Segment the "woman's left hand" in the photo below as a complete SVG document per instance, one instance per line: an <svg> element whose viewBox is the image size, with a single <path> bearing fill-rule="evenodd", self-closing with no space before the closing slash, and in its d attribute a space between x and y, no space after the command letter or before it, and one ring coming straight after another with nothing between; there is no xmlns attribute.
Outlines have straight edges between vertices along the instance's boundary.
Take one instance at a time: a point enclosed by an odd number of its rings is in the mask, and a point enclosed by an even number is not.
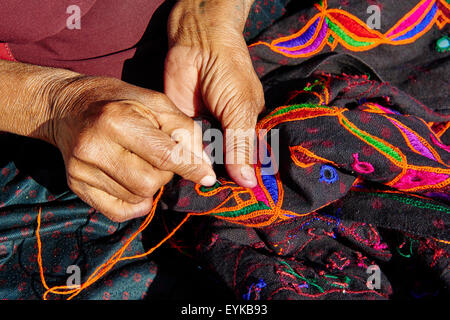
<svg viewBox="0 0 450 320"><path fill-rule="evenodd" d="M239 184L246 187L256 186L256 179L253 167L254 136L257 117L264 107L264 96L262 86L254 70L242 32L251 6L254 0L180 0L172 10L168 23L169 51L166 59L165 72L165 93L182 112L191 117L196 115L203 109L209 110L221 123L225 132L225 164L230 177Z"/></svg>

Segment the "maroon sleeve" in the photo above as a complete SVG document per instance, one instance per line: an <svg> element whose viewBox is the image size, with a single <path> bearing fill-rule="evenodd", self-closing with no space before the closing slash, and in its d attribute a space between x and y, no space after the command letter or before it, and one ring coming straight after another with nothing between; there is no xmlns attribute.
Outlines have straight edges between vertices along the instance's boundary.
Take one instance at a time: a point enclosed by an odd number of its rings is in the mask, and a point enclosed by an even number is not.
<svg viewBox="0 0 450 320"><path fill-rule="evenodd" d="M121 77L124 62L134 56L136 46L142 37L154 13L164 0L46 0L33 1L0 0L0 43L4 43L6 53L21 62L37 65L68 69L85 74L117 77ZM80 28L67 28L67 22L74 13L67 8L76 4L80 9Z"/></svg>
<svg viewBox="0 0 450 320"><path fill-rule="evenodd" d="M20 43L29 42L35 42L56 34L66 27L66 21L68 17L67 8L72 5L76 5L80 8L80 12L82 16L88 12L97 0L50 0L28 1L6 0L0 0L0 42Z"/></svg>

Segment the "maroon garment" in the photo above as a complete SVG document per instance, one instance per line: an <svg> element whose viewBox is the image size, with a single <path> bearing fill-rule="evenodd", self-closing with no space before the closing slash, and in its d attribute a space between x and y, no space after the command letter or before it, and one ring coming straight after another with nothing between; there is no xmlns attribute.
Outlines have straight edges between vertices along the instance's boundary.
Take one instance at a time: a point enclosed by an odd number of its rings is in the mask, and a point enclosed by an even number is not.
<svg viewBox="0 0 450 320"><path fill-rule="evenodd" d="M21 62L39 65L69 69L84 74L109 76L120 78L122 73L123 63L134 55L136 45L143 35L155 10L159 7L164 0L46 0L32 1L0 0L0 42L6 43L14 58ZM72 5L77 5L80 9L80 29L69 29L66 21L72 22L73 11L67 12L67 8Z"/></svg>

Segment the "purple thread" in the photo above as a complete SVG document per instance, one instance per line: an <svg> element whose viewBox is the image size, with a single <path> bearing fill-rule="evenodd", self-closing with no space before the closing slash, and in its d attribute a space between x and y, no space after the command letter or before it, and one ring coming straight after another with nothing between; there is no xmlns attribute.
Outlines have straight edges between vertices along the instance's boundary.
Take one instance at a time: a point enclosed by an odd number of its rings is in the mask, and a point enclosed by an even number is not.
<svg viewBox="0 0 450 320"><path fill-rule="evenodd" d="M450 194L446 193L433 192L429 192L424 195L426 196L435 199L439 199L447 201L450 201Z"/></svg>
<svg viewBox="0 0 450 320"><path fill-rule="evenodd" d="M314 23L303 33L297 37L296 38L281 42L276 44L277 47L281 47L288 48L296 47L302 45L306 43L313 37L320 20L319 16Z"/></svg>
<svg viewBox="0 0 450 320"><path fill-rule="evenodd" d="M432 160L437 161L433 154L431 152L414 134L408 129L399 123L391 119L390 119L392 123L402 131L407 137L414 149L422 155Z"/></svg>
<svg viewBox="0 0 450 320"><path fill-rule="evenodd" d="M324 20L323 23L322 28L319 33L315 40L308 46L304 48L297 50L291 51L287 49L282 49L280 48L279 50L285 53L293 55L297 55L306 54L311 52L317 49L324 40L327 34L328 25L327 24L326 20Z"/></svg>
<svg viewBox="0 0 450 320"><path fill-rule="evenodd" d="M309 286L306 282L303 284L298 284L298 288L302 289L305 288L309 288Z"/></svg>

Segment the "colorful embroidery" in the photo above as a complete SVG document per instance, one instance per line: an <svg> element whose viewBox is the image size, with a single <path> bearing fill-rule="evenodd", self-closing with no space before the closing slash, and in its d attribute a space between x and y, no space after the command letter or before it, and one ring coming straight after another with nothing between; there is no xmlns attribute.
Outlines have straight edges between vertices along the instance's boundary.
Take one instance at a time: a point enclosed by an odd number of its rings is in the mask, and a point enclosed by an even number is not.
<svg viewBox="0 0 450 320"><path fill-rule="evenodd" d="M320 52L328 44L333 51L339 43L347 49L353 51L366 51L374 48L382 44L393 45L402 45L411 43L415 41L431 29L436 24L441 30L450 20L450 6L443 0L422 0L390 29L384 34L369 27L357 17L341 9L327 9L327 1L323 0L323 4L315 6L320 12L313 17L301 30L294 34L276 39L269 43L260 41L249 46L265 45L274 51L291 58L302 58L309 57ZM440 42L444 47L448 40Z"/></svg>
<svg viewBox="0 0 450 320"><path fill-rule="evenodd" d="M357 153L353 153L352 155L354 159L354 163L352 163L352 167L356 172L364 174L369 174L375 171L373 165L367 162L361 162L359 159L359 154Z"/></svg>
<svg viewBox="0 0 450 320"><path fill-rule="evenodd" d="M322 165L320 169L320 177L319 181L322 182L329 184L335 183L339 178L339 176L336 170L336 169L331 166L327 165Z"/></svg>
<svg viewBox="0 0 450 320"><path fill-rule="evenodd" d="M325 77L319 77L319 79L308 85L302 90L296 91L289 101L302 94L311 94L317 97L321 104L305 103L282 106L274 110L260 121L257 126L257 131L266 134L271 129L283 123L294 121L305 121L321 117L336 117L336 123L367 146L376 150L398 169L399 173L392 179L383 183L399 190L408 191L424 190L443 187L450 183L450 170L446 164L442 162L438 152L423 138L418 133L390 116L400 114L377 103L367 102L360 106L361 117L366 113L371 114L388 119L404 138L411 151L437 163L437 167L418 166L410 164L404 151L385 140L358 127L346 117L346 113L351 112L348 109L322 105L329 100L329 79ZM262 227L281 220L288 219L311 213L311 212L300 214L282 209L283 203L283 187L279 176L266 169L271 167L272 161L264 166L259 161L255 167L259 185L252 189L242 188L229 181L224 181L213 189L207 189L196 186L196 189L200 196L209 197L227 191L228 195L220 205L206 213L228 221L254 227ZM317 154L304 145L289 146L292 162L302 169L307 169L320 164L318 183L333 184L340 180L336 168L349 169L344 165L340 165L327 156ZM359 153L351 153L352 160L348 164L351 169L361 174L372 174L375 170L374 165L367 161L359 161ZM264 151L270 160L270 146ZM242 194L246 194L247 200L242 200ZM264 139L263 135L258 139ZM319 89L316 93L315 88Z"/></svg>

